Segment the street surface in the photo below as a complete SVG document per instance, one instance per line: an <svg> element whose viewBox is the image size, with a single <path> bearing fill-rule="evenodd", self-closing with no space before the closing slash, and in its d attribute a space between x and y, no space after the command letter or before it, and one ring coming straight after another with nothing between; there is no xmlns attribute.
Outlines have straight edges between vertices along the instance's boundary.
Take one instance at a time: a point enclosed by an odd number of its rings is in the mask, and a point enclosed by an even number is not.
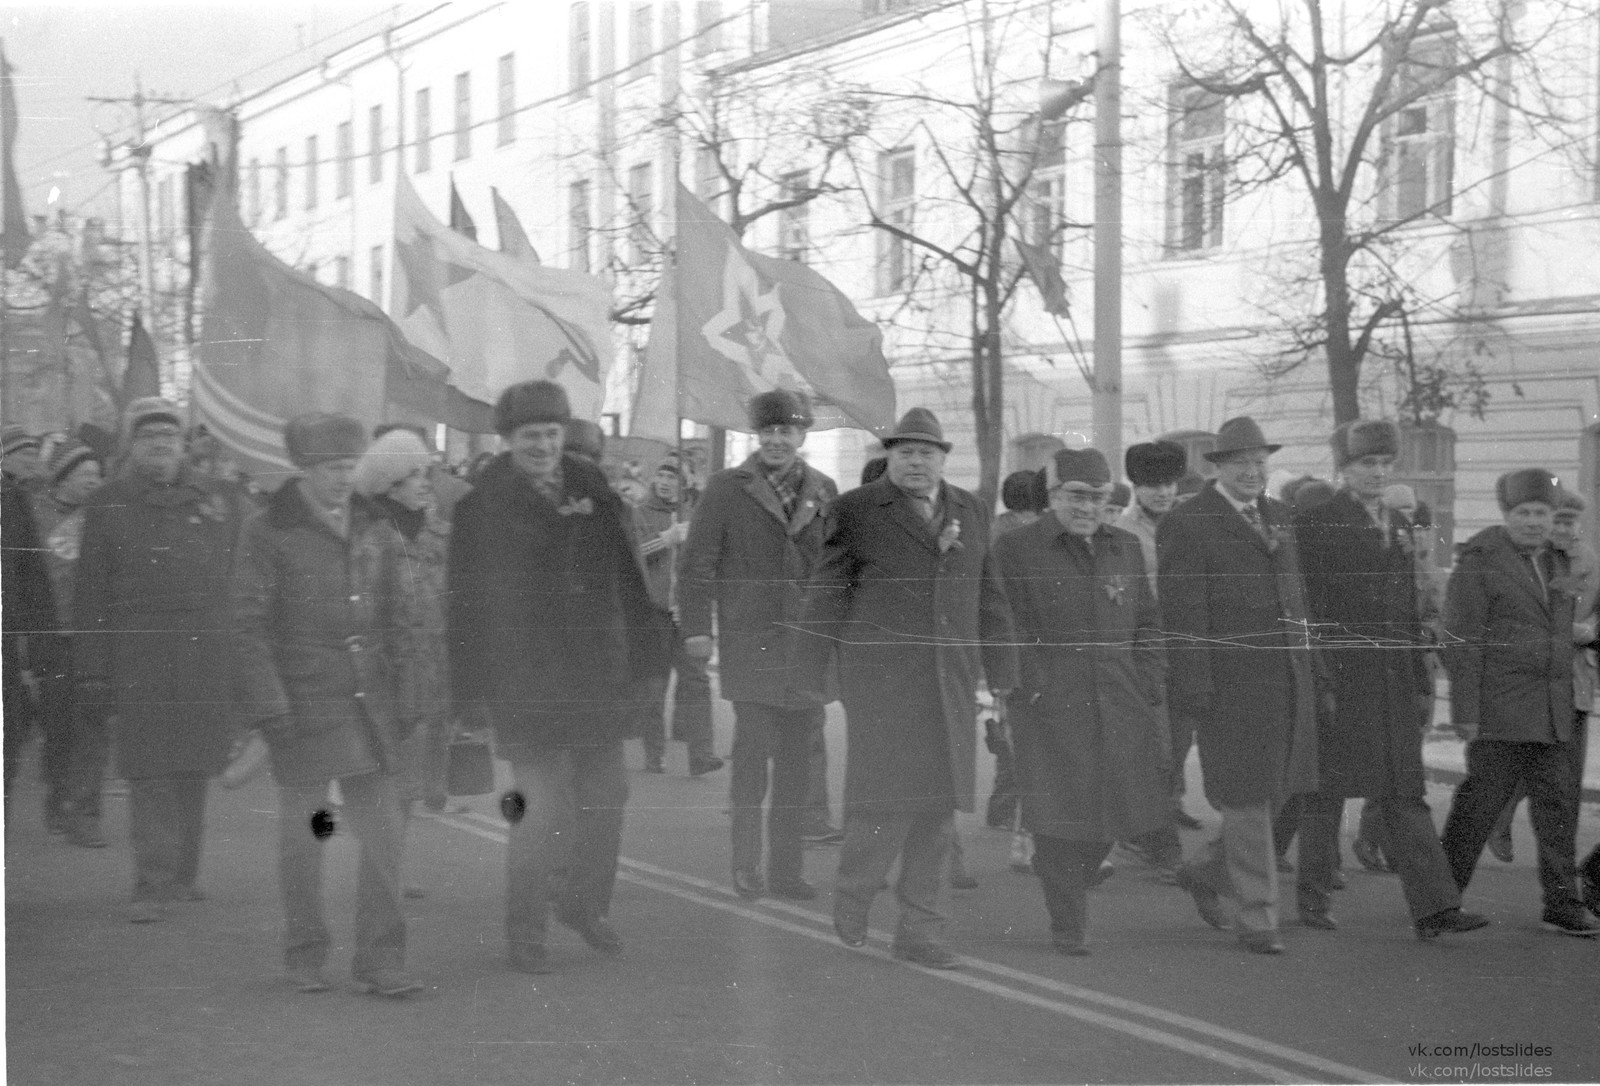
<svg viewBox="0 0 1600 1086"><path fill-rule="evenodd" d="M1189 897L1128 860L1091 898L1092 958L1070 959L1051 953L1037 882L1008 870L1009 835L961 817L968 864L980 888L949 894L949 942L969 963L961 972L937 973L892 962L886 948L896 909L888 893L878 899L868 949L849 951L832 934L827 894L813 904L739 900L727 885L726 771L689 780L681 744L669 747L667 776L644 775L637 744L630 744L632 798L612 920L628 944L619 960L595 955L571 931L552 925L553 976L532 978L505 968L502 930L504 827L493 795L412 823L406 879L428 893L407 903L411 969L429 985L421 997L393 1002L344 991L299 995L282 983L275 859L275 790L265 774L238 792L212 791L202 883L210 900L175 907L167 923L134 927L120 915L130 880L124 796L107 799L108 850L78 850L46 835L31 758L6 836L6 1081L23 1086L89 1083L106 1086L286 1086L532 1084L1600 1081L1600 942L1542 933L1531 834L1519 814L1514 865L1485 858L1467 902L1496 921L1489 930L1425 945L1413 939L1396 879L1362 871L1345 850L1350 887L1336 898L1337 933L1286 927L1286 956L1251 956L1198 920ZM327 903L336 945L330 979L348 972L353 909L354 843L339 833L327 845ZM834 795L842 784L843 720L835 705L828 720ZM807 877L827 889L838 849L808 849ZM1214 826L1191 758L1189 809ZM1600 810L1585 806L1580 853L1600 839ZM731 713L717 703L718 750L729 749ZM1449 793L1436 785L1428 798L1442 820ZM981 754L980 784L986 792L993 759ZM1184 834L1191 853L1204 835Z"/></svg>

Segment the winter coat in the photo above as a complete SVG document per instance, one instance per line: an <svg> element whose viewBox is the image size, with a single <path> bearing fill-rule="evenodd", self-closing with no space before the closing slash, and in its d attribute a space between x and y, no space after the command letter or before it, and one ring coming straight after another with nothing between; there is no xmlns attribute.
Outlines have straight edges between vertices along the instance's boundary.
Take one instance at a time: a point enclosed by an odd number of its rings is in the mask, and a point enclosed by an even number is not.
<svg viewBox="0 0 1600 1086"><path fill-rule="evenodd" d="M237 731L231 704L233 659L225 632L229 627L229 587L242 510L214 481L184 466L173 484L156 484L131 471L103 486L88 500L70 609L74 618L73 661L75 682L108 687L115 728L118 773L127 779L147 779L177 773L215 774L223 767Z"/></svg>
<svg viewBox="0 0 1600 1086"><path fill-rule="evenodd" d="M18 641L28 635L55 629L56 603L28 493L13 476L4 472L0 482L0 561L0 616L7 682L16 681L23 663Z"/></svg>
<svg viewBox="0 0 1600 1086"><path fill-rule="evenodd" d="M805 586L821 556L827 507L838 495L833 480L806 465L794 515L787 518L754 454L745 463L712 476L697 507L683 553L679 595L681 627L685 637L712 634L712 609L715 604L720 643L718 684L721 696L727 700L795 708L812 703L795 691L796 624L801 620ZM838 697L832 672L818 690L830 702Z"/></svg>
<svg viewBox="0 0 1600 1086"><path fill-rule="evenodd" d="M1424 781L1418 700L1433 690L1424 655L1429 643L1418 607L1417 578L1411 524L1401 513L1385 510L1386 528L1381 530L1349 490L1342 490L1326 503L1296 515L1295 524L1309 613L1331 682L1333 712L1319 719L1319 790L1329 796L1364 797L1385 795L1422 796Z"/></svg>
<svg viewBox="0 0 1600 1086"><path fill-rule="evenodd" d="M86 512L82 505L69 506L56 501L48 492L37 496L33 504L34 520L51 582L56 611L56 627L69 634L73 626L70 610L74 571L81 549Z"/></svg>
<svg viewBox="0 0 1600 1086"><path fill-rule="evenodd" d="M1116 526L1130 532L1139 539L1144 560L1148 583L1152 594L1159 594L1158 573L1158 558L1156 535L1159 522L1149 514L1135 498L1117 519Z"/></svg>
<svg viewBox="0 0 1600 1086"><path fill-rule="evenodd" d="M847 722L848 751L844 799L847 815L866 817L973 809L976 744L976 695L983 676L991 688L1014 689L1017 670L1012 617L989 545L988 514L974 496L947 483L941 484L939 516L930 526L912 506L910 498L885 477L838 497L828 515L822 556L807 591L796 672L803 689L822 690L828 664L836 655ZM942 551L939 534L960 535Z"/></svg>
<svg viewBox="0 0 1600 1086"><path fill-rule="evenodd" d="M1518 552L1505 527L1497 525L1479 532L1464 545L1447 587L1443 655L1450 678L1452 718L1457 725L1476 726L1478 738L1530 742L1567 742L1573 735L1573 671L1575 654L1572 626L1578 587L1571 583L1569 557L1549 548L1540 548L1546 565L1548 590L1543 590L1529 561Z"/></svg>
<svg viewBox="0 0 1600 1086"><path fill-rule="evenodd" d="M661 534L678 523L680 517L687 517L689 511L680 503L669 505L652 492L645 500L632 508L632 521L651 599L658 607L672 608L676 602L673 598L675 564L679 554L679 546L661 540Z"/></svg>
<svg viewBox="0 0 1600 1086"><path fill-rule="evenodd" d="M387 553L384 561L393 562L395 580L392 596L392 660L397 674L396 709L400 735L405 736L419 721L439 719L449 714L451 704L445 631L446 577L450 524L429 507L414 537L408 537L395 523L385 502L375 501L369 504L374 519L372 543Z"/></svg>
<svg viewBox="0 0 1600 1086"><path fill-rule="evenodd" d="M398 559L379 542L383 526L360 502L351 505L348 538L342 538L315 514L297 479L284 483L248 524L235 578L234 642L241 676L242 701L248 722L262 727L269 746L275 780L285 786L315 785L329 779L397 769L396 655L401 633L397 619Z"/></svg>
<svg viewBox="0 0 1600 1086"><path fill-rule="evenodd" d="M1010 533L996 544L996 557L1015 620L1021 680L1009 703L1025 828L1035 833L1076 840L1109 842L1130 839L1167 822L1166 739L1159 707L1164 695L1158 611L1149 587L1139 540L1110 525L1097 528L1091 547L1068 533L1054 514L1044 514L1035 523Z"/></svg>
<svg viewBox="0 0 1600 1086"><path fill-rule="evenodd" d="M485 468L474 489L456 507L449 550L447 627L452 693L459 710L479 705L490 710L500 750L509 757L519 749L606 744L637 734L637 692L644 681L669 669L673 644L670 617L650 600L625 520L628 512L597 466L568 454L562 457L563 492L559 503L551 503L503 453Z"/></svg>
<svg viewBox="0 0 1600 1086"><path fill-rule="evenodd" d="M1218 807L1250 806L1317 789L1315 662L1309 639L1296 545L1287 505L1262 497L1257 504L1274 544L1261 536L1211 482L1194 497L1163 516L1157 530L1160 606L1168 638L1168 712L1195 722L1208 801Z"/></svg>

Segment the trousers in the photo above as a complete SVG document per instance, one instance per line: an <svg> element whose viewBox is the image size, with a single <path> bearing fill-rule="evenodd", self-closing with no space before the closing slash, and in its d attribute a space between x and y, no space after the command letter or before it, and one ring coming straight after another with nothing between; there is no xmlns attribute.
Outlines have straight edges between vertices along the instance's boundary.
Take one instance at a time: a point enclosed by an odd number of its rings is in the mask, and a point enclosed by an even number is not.
<svg viewBox="0 0 1600 1086"><path fill-rule="evenodd" d="M174 901L195 885L199 868L208 780L197 772L129 780L129 834L134 863L133 901Z"/></svg>
<svg viewBox="0 0 1600 1086"><path fill-rule="evenodd" d="M1230 899L1234 906L1237 929L1243 934L1277 931L1279 925L1277 873L1273 843L1271 803L1263 803L1239 807L1221 807L1221 835L1208 844L1206 853L1193 867L1194 874L1222 897Z"/></svg>
<svg viewBox="0 0 1600 1086"><path fill-rule="evenodd" d="M771 802L767 818L767 873L770 881L783 881L801 877L803 866L802 834L805 816L813 737L823 729L824 707L783 708L750 702L736 702L730 790L732 865L734 872L756 872L761 869L762 847L761 811L768 792L770 763Z"/></svg>
<svg viewBox="0 0 1600 1086"><path fill-rule="evenodd" d="M506 931L512 955L536 953L544 944L550 904L566 915L587 919L608 913L615 882L625 809L629 791L621 741L590 746L517 748L511 753L515 788L523 801L521 815L513 820L508 830Z"/></svg>
<svg viewBox="0 0 1600 1086"><path fill-rule="evenodd" d="M1460 893L1452 875L1426 802L1420 797L1387 794L1371 799L1372 817L1381 830L1386 858L1397 874L1413 921L1460 905ZM1305 794L1302 799L1299 833L1299 862L1297 868L1297 899L1300 909L1325 914L1331 907L1333 874L1338 865L1340 828L1345 798L1320 794Z"/></svg>
<svg viewBox="0 0 1600 1086"><path fill-rule="evenodd" d="M715 752L711 706L710 682L705 661L687 654L681 637L676 646L672 671L674 676L672 737L687 743L690 768L712 758ZM643 748L648 760L659 761L664 753L666 740L665 703L668 690L668 678L664 676L650 681L642 724Z"/></svg>
<svg viewBox="0 0 1600 1086"><path fill-rule="evenodd" d="M359 846L353 973L357 976L403 966L406 938L405 923L401 907L400 864L402 845L402 816L396 780L384 772L338 778L343 805L334 813L327 800L328 783L279 787L279 879L286 917L285 958L288 970L321 968L328 956L331 941L323 910L323 850L331 836L327 831L349 827Z"/></svg>
<svg viewBox="0 0 1600 1086"><path fill-rule="evenodd" d="M897 857L900 861L900 874L894 890L900 909L895 944L905 946L934 942L944 919L939 907L943 867L954 829L953 812L846 817L835 892L865 912L879 892L886 887L886 876Z"/></svg>
<svg viewBox="0 0 1600 1086"><path fill-rule="evenodd" d="M1095 880L1099 865L1110 852L1111 842L1083 841L1034 834L1033 870L1040 878L1053 939L1080 944L1086 939L1088 892Z"/></svg>

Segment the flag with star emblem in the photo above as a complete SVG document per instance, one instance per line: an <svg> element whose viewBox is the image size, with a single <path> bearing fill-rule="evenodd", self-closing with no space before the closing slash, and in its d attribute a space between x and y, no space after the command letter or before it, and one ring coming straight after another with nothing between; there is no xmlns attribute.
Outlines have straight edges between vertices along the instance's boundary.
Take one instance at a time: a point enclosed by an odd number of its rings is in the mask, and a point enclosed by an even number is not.
<svg viewBox="0 0 1600 1086"><path fill-rule="evenodd" d="M282 432L287 419L311 411L344 412L369 426L388 420L423 422L451 421L448 372L442 363L410 344L378 306L354 293L321 283L272 256L245 228L231 199L212 200L207 225L207 261L202 287L204 313L191 394L196 414L269 490L293 470L283 449Z"/></svg>
<svg viewBox="0 0 1600 1086"><path fill-rule="evenodd" d="M807 265L747 251L729 226L682 186L677 186L676 264L663 275L630 433L676 440L679 417L743 432L748 426L745 404L755 394L780 387L805 392L813 403L816 430L851 426L877 432L894 424L895 395L877 326L859 315L845 294Z"/></svg>
<svg viewBox="0 0 1600 1086"><path fill-rule="evenodd" d="M463 397L488 405L509 385L536 377L554 380L566 389L575 417L598 420L611 353L610 289L602 279L583 273L540 265L533 256L496 252L470 241L432 216L403 175L396 188L392 314L409 340L450 366L452 384Z"/></svg>

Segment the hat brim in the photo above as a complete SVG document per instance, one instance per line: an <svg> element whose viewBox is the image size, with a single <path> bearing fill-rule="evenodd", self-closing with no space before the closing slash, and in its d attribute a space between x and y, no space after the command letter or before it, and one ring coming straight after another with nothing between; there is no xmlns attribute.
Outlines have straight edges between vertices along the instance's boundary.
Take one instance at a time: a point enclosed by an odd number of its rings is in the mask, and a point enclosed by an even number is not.
<svg viewBox="0 0 1600 1086"><path fill-rule="evenodd" d="M1218 463L1227 458L1238 453L1250 451L1261 448L1270 454L1279 451L1284 447L1280 444L1253 444L1224 450L1219 450L1202 454L1205 460L1212 463Z"/></svg>
<svg viewBox="0 0 1600 1086"><path fill-rule="evenodd" d="M943 440L935 435L923 433L912 432L891 435L881 439L880 443L886 449L900 443L915 441L935 445L945 452L950 452L953 447L952 443Z"/></svg>

